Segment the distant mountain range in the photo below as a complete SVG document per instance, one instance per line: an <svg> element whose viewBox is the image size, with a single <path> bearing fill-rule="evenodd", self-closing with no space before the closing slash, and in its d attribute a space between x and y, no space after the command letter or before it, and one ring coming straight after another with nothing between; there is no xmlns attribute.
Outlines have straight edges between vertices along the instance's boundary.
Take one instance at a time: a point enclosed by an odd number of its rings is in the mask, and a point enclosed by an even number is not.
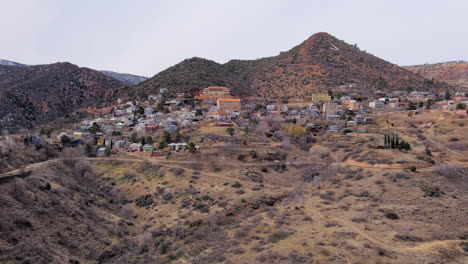
<svg viewBox="0 0 468 264"><path fill-rule="evenodd" d="M124 73L120 73L109 71L100 71L104 74L115 79L116 79L129 85L136 85L147 80L149 78L147 77L146 77L135 75Z"/></svg>
<svg viewBox="0 0 468 264"><path fill-rule="evenodd" d="M356 45L351 45L326 33L317 33L299 45L276 56L253 60L232 60L224 64L200 58L187 59L174 66L163 71L141 84L125 90L128 95L148 94L156 92L158 88L163 87L175 92L197 91L201 88L214 85L232 87L234 93L240 95L254 95L272 98L306 97L315 92L323 92L329 89L336 89L340 86L355 87L353 88L345 88L344 92L371 95L378 91L382 92L403 89L442 90L448 88L446 84L432 82L419 75L377 57L359 49Z"/></svg>
<svg viewBox="0 0 468 264"><path fill-rule="evenodd" d="M106 75L129 85L135 85L140 83L148 79L149 78L141 76L125 73L120 73L111 71L107 71L103 70L99 72L101 72ZM28 65L12 61L1 59L0 60L0 65L7 66L12 66L21 67L30 66Z"/></svg>
<svg viewBox="0 0 468 264"><path fill-rule="evenodd" d="M468 91L468 62L464 61L454 61L450 62L409 66L403 67L413 72L421 75L428 79L432 79L436 81L444 82L453 86L457 89Z"/></svg>
<svg viewBox="0 0 468 264"><path fill-rule="evenodd" d="M7 66L15 66L22 67L27 65L11 61L0 59L0 65Z"/></svg>
<svg viewBox="0 0 468 264"><path fill-rule="evenodd" d="M56 120L60 118L74 113L81 108L92 107L105 107L113 100L114 93L127 85L98 71L87 68L82 68L69 63L53 63L55 64L21 67L0 65L0 129L5 128L13 132L17 132L21 129L27 129Z"/></svg>

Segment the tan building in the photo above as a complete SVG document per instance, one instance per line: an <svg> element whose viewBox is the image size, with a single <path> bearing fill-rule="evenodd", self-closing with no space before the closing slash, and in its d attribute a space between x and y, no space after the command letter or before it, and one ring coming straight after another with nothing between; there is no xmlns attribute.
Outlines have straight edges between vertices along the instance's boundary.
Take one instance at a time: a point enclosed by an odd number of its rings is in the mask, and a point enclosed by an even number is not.
<svg viewBox="0 0 468 264"><path fill-rule="evenodd" d="M240 111L241 107L241 100L236 98L219 98L217 101L217 107L221 110L227 110L236 111Z"/></svg>
<svg viewBox="0 0 468 264"><path fill-rule="evenodd" d="M311 98L312 102L316 102L320 101L327 102L331 101L331 96L325 93L321 93L317 94L312 94Z"/></svg>
<svg viewBox="0 0 468 264"><path fill-rule="evenodd" d="M208 97L222 97L229 96L230 94L230 88L222 87L207 87L209 88L204 88L202 91L202 95Z"/></svg>
<svg viewBox="0 0 468 264"><path fill-rule="evenodd" d="M336 115L339 109L339 105L336 103L326 102L328 103L323 104L322 110L323 108L323 113L325 116L328 115Z"/></svg>

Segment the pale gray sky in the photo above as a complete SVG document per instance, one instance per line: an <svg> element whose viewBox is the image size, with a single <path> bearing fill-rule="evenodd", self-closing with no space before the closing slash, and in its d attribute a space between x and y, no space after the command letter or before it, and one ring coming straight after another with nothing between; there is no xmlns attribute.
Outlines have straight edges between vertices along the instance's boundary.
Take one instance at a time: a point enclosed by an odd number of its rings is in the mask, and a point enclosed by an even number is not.
<svg viewBox="0 0 468 264"><path fill-rule="evenodd" d="M234 0L230 1L214 0L170 0L164 1L152 0L0 0L0 58L28 64L45 64L61 61L68 61L78 65L101 70L110 70L151 76L187 58L197 56L223 63L231 59L251 59L276 55L295 46L317 32L327 32L351 44L357 43L360 48L389 61L400 65L419 64L455 60L468 60L468 0L462 0L319 0Z"/></svg>

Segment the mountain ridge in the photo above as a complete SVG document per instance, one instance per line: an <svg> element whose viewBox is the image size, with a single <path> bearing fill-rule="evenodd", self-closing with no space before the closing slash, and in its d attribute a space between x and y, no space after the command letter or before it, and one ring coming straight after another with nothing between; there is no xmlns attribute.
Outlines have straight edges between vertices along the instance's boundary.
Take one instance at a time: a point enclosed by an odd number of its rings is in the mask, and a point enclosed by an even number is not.
<svg viewBox="0 0 468 264"><path fill-rule="evenodd" d="M125 86L126 84L105 75L98 71L83 67L79 67L66 61L52 64L23 67L7 66L0 66L0 127L5 128L13 132L23 129L30 129L73 113L80 109L87 107L104 107L112 100L114 92Z"/></svg>
<svg viewBox="0 0 468 264"><path fill-rule="evenodd" d="M194 92L202 88L213 85L226 86L233 88L234 95L255 95L274 98L293 97L299 97L304 98L315 92L321 92L336 88L343 85L350 85L358 88L347 92L353 92L371 94L381 91L391 91L399 89L429 89L444 90L449 86L441 83L433 83L421 76L359 49L356 45L351 45L325 32L321 32L313 35L298 45L276 56L267 57L254 60L241 60L233 59L223 64L197 57L187 59L157 74L143 83L132 88L125 90L125 95L133 95L154 93L159 88L163 87L175 92Z"/></svg>

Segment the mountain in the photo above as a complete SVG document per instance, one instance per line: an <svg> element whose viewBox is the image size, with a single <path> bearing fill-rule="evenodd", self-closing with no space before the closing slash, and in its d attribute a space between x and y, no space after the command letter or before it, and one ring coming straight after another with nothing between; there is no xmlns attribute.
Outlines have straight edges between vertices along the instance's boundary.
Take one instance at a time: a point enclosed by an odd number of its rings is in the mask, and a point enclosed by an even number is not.
<svg viewBox="0 0 468 264"><path fill-rule="evenodd" d="M407 66L405 68L413 72L421 75L428 79L444 82L456 87L457 89L461 89L468 90L468 62L464 61L453 61L455 62L450 62L430 64Z"/></svg>
<svg viewBox="0 0 468 264"><path fill-rule="evenodd" d="M0 65L7 66L13 66L22 67L27 66L27 65L11 61L0 59Z"/></svg>
<svg viewBox="0 0 468 264"><path fill-rule="evenodd" d="M281 98L286 97L305 97L314 92L337 88L342 85L354 86L348 92L371 94L377 91L389 91L403 89L434 89L439 90L447 88L445 84L431 82L423 77L396 65L388 62L359 49L356 45L351 45L326 33L317 33L299 45L276 56L253 60L232 60L224 64L200 58L187 59L159 73L145 82L124 91L129 95L154 93L159 87L164 87L174 92L195 91L201 88L214 85L226 86L233 88L233 93L239 95L255 95Z"/></svg>
<svg viewBox="0 0 468 264"><path fill-rule="evenodd" d="M100 71L104 74L115 79L116 79L129 85L136 85L147 80L149 78L142 76L135 75L124 73L120 73L109 71Z"/></svg>
<svg viewBox="0 0 468 264"><path fill-rule="evenodd" d="M107 76L100 72L87 68L82 68L67 62L25 67L5 66L0 66L0 128L5 128L11 131L17 131L23 128L28 129L57 119L72 113L81 108L88 107L104 107L116 91L123 88L126 84Z"/></svg>

